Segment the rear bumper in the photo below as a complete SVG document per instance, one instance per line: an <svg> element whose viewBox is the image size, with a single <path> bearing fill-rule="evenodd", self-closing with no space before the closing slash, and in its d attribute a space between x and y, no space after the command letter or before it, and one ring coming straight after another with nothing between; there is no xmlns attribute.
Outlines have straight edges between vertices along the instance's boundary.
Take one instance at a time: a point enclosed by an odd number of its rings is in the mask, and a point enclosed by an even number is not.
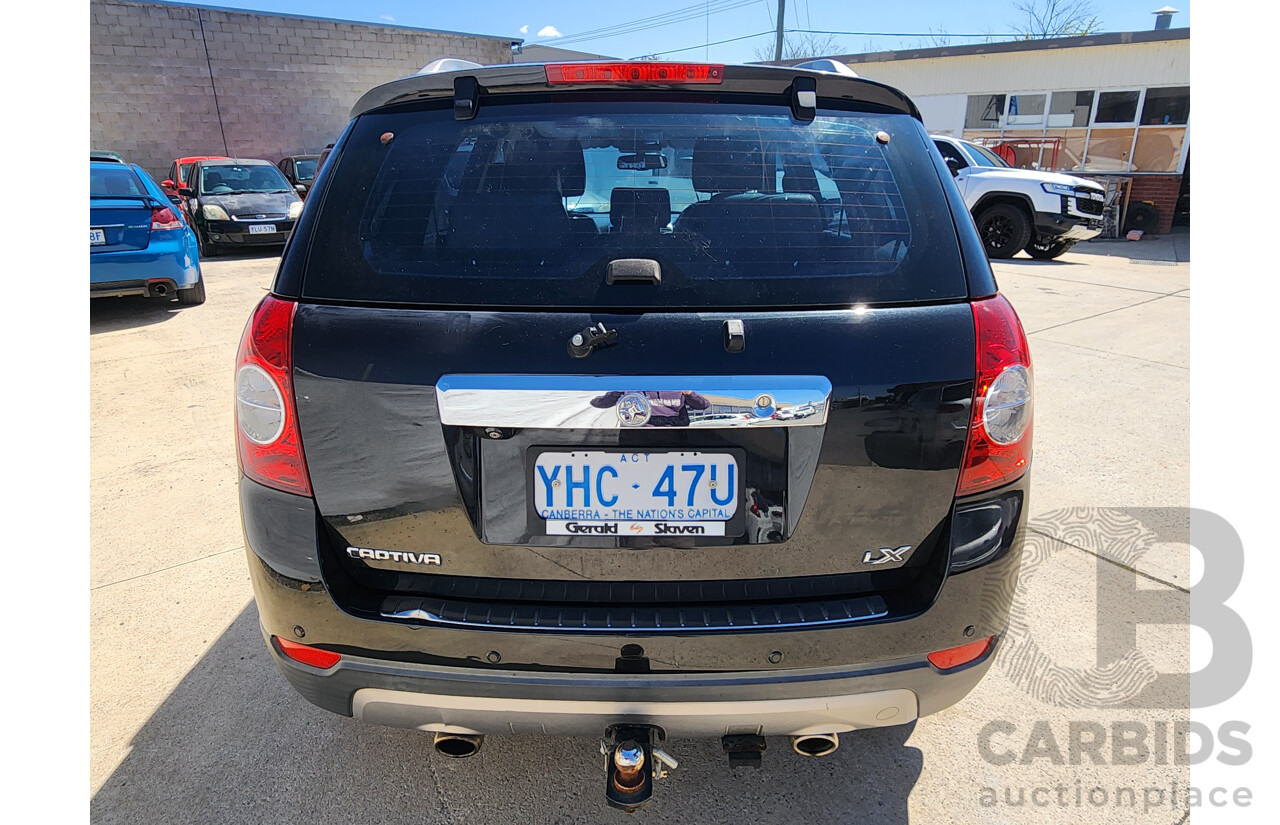
<svg viewBox="0 0 1280 825"><path fill-rule="evenodd" d="M276 227L277 231L272 233L253 234L248 230L252 224L230 221L211 221L206 227L206 236L210 243L229 246L263 246L282 245L287 241L296 220L290 219L277 221L270 224Z"/></svg>
<svg viewBox="0 0 1280 825"><path fill-rule="evenodd" d="M278 668L307 700L330 711L382 725L459 733L600 734L606 724L628 721L659 725L675 736L714 736L759 730L766 735L830 732L904 723L949 708L973 689L989 667L995 647L975 662L943 673L927 662L927 653L1005 632L1021 559L1024 527L1020 523L1008 550L984 565L946 578L929 607L913 615L836 627L658 634L648 631L583 633L444 626L395 622L346 612L329 595L317 557L316 515L313 500L274 491L241 478L240 492L249 566L262 629ZM271 635L338 652L343 657L332 669L320 670L283 657ZM1011 485L982 495L1029 489L1029 474Z"/></svg>
<svg viewBox="0 0 1280 825"><path fill-rule="evenodd" d="M1049 212L1036 212L1034 223L1036 235L1048 236L1060 241L1078 241L1092 239L1102 232L1102 222L1100 218L1090 218L1068 214Z"/></svg>
<svg viewBox="0 0 1280 825"><path fill-rule="evenodd" d="M884 662L851 667L716 674L549 674L497 669L484 670L418 665L350 656L325 672L284 658L268 637L268 644L279 669L303 696L320 707L370 723L418 730L470 734L599 735L608 725L622 722L660 726L670 737L709 738L746 733L770 736L834 733L907 723L953 704L970 692L990 667L995 647L979 661L944 674L922 661Z"/></svg>
<svg viewBox="0 0 1280 825"><path fill-rule="evenodd" d="M145 250L90 253L90 283L91 295L101 297L112 295L146 294L145 290L139 291L113 292L117 285L144 284L150 281L171 281L178 289L194 286L200 275L198 253L193 234L188 230L175 230L164 233L176 236L162 239L156 237L159 233L153 232L151 242Z"/></svg>
<svg viewBox="0 0 1280 825"><path fill-rule="evenodd" d="M171 278L143 280L140 279L100 283L90 283L90 297L96 298L137 296L159 298L172 298L176 296L177 287L175 281Z"/></svg>

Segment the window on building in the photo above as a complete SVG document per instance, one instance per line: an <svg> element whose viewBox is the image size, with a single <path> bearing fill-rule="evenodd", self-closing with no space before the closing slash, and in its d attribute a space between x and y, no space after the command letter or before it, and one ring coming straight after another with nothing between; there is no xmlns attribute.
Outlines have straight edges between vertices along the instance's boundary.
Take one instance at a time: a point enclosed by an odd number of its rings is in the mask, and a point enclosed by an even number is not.
<svg viewBox="0 0 1280 825"><path fill-rule="evenodd" d="M1047 127L1052 128L1088 127L1095 91L1087 91L1059 91L1052 94Z"/></svg>
<svg viewBox="0 0 1280 825"><path fill-rule="evenodd" d="M1001 119L1004 113L1006 95L1000 94L968 95L966 110L965 129L997 129L1001 127Z"/></svg>
<svg viewBox="0 0 1280 825"><path fill-rule="evenodd" d="M1122 91L1118 92L1103 92L1099 95L1097 111L1094 122L1098 124L1125 123L1132 123L1136 120L1138 100L1140 95L1139 91Z"/></svg>
<svg viewBox="0 0 1280 825"><path fill-rule="evenodd" d="M1159 125L1184 124L1188 123L1190 90L1188 86L1155 88L1147 90L1142 112L1141 125Z"/></svg>
<svg viewBox="0 0 1280 825"><path fill-rule="evenodd" d="M1009 96L1008 113L1005 122L1006 126L1015 127L1035 126L1043 124L1047 95L1043 94L1018 94Z"/></svg>
<svg viewBox="0 0 1280 825"><path fill-rule="evenodd" d="M1050 129L1046 131L1046 138L1055 139L1052 144L1046 147L1043 154L1042 168L1060 171L1079 171L1083 170L1087 132L1085 128L1072 129Z"/></svg>
<svg viewBox="0 0 1280 825"><path fill-rule="evenodd" d="M1187 130L1181 126L1165 128L1144 128L1138 130L1138 136L1133 155L1133 172L1176 172Z"/></svg>
<svg viewBox="0 0 1280 825"><path fill-rule="evenodd" d="M1030 169L1050 168L1046 165L1052 163L1052 149L1054 141L1043 136L1043 130L1005 130L998 144L988 147L1015 168Z"/></svg>
<svg viewBox="0 0 1280 825"><path fill-rule="evenodd" d="M1131 128L1105 129L1094 128L1090 134L1084 165L1084 171L1100 173L1117 173L1130 171L1130 153L1132 148L1135 129Z"/></svg>
<svg viewBox="0 0 1280 825"><path fill-rule="evenodd" d="M976 130L965 130L962 135L963 140L974 142L983 145L998 140L1002 134L1001 130L981 129Z"/></svg>

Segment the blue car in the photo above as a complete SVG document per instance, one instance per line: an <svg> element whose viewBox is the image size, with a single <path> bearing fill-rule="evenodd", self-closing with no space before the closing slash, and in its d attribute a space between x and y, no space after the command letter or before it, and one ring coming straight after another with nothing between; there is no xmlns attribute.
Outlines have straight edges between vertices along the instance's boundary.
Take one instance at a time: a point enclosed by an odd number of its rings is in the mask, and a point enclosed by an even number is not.
<svg viewBox="0 0 1280 825"><path fill-rule="evenodd" d="M144 296L168 301L175 298L182 305L197 305L205 302L205 287L201 274L196 235L183 216L149 175L138 165L90 160L90 297Z"/></svg>

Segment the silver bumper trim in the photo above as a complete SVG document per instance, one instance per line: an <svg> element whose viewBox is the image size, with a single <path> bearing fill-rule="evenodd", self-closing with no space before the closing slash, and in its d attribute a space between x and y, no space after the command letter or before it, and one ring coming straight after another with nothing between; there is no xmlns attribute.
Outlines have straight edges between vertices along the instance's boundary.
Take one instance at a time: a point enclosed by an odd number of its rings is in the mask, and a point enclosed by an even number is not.
<svg viewBox="0 0 1280 825"><path fill-rule="evenodd" d="M372 688L357 689L352 700L353 716L362 721L386 726L469 735L524 733L559 735L599 734L607 725L622 722L650 724L662 727L670 737L717 737L751 729L768 736L835 733L907 723L919 718L918 698L913 691L902 688L839 696L733 701L613 701L562 699L523 699L504 697L420 693Z"/></svg>
<svg viewBox="0 0 1280 825"><path fill-rule="evenodd" d="M1101 229L1095 229L1083 224L1078 224L1056 238L1059 240L1071 240L1078 241L1091 239L1101 234ZM1090 216L1089 220L1098 220L1098 218ZM1077 216L1067 216L1074 219Z"/></svg>

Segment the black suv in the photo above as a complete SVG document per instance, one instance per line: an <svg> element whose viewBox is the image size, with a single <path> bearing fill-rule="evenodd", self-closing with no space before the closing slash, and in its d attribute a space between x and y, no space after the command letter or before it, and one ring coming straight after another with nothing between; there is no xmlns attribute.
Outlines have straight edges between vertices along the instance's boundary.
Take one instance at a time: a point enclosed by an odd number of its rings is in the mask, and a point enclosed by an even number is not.
<svg viewBox="0 0 1280 825"><path fill-rule="evenodd" d="M972 220L909 98L884 84L803 69L645 62L495 66L407 78L373 89L358 103L289 240L271 291L251 316L238 356L236 394L241 510L262 629L280 671L313 704L366 721L433 732L442 754L470 756L488 733L604 735L610 803L633 809L674 761L657 744L667 737L721 737L733 764L756 764L769 736L785 736L802 756L830 754L844 731L907 723L955 704L981 680L1004 632L1020 561L1031 452L1031 361L1017 315L999 292Z"/></svg>

